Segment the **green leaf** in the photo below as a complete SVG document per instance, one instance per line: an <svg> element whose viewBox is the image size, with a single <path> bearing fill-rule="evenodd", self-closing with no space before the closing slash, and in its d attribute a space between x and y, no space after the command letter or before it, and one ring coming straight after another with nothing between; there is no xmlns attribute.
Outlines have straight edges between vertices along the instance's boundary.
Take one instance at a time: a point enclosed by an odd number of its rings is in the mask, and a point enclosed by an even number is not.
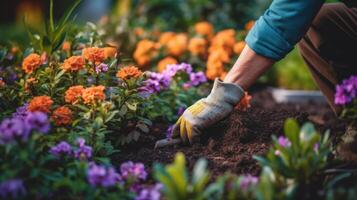
<svg viewBox="0 0 357 200"><path fill-rule="evenodd" d="M286 120L284 124L284 132L287 138L294 144L298 144L299 142L299 131L300 129L298 124L296 120L291 118L290 118Z"/></svg>
<svg viewBox="0 0 357 200"><path fill-rule="evenodd" d="M305 141L309 141L316 132L313 124L309 122L305 123L302 127L300 131L300 140Z"/></svg>

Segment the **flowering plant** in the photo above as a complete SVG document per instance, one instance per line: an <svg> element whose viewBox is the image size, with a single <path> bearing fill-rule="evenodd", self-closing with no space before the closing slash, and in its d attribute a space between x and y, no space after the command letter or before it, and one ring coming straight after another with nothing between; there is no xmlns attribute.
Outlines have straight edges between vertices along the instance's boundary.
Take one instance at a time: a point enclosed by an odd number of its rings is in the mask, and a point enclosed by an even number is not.
<svg viewBox="0 0 357 200"><path fill-rule="evenodd" d="M312 177L317 175L326 165L327 158L331 151L329 145L329 133L328 131L322 136L317 132L311 123L306 123L300 128L297 122L292 119L288 119L285 123L284 128L285 136L280 136L277 138L273 135L273 146L265 157L255 157L261 165L270 167L274 174L275 174L277 183L285 185L291 185L295 187L310 183Z"/></svg>
<svg viewBox="0 0 357 200"><path fill-rule="evenodd" d="M343 110L341 114L342 117L347 119L351 121L352 123L356 123L357 117L357 103L356 99L357 95L357 76L351 76L343 81L342 83L336 86L335 100L335 104L338 105L343 106Z"/></svg>

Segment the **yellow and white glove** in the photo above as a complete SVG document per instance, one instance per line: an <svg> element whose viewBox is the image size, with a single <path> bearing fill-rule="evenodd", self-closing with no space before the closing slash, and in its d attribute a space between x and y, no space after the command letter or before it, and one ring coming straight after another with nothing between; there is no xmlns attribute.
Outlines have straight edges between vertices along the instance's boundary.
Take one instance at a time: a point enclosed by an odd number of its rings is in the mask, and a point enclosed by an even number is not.
<svg viewBox="0 0 357 200"><path fill-rule="evenodd" d="M185 143L189 142L192 143L194 138L195 138L201 134L201 131L218 122L229 115L244 95L244 91L239 85L230 83L225 83L216 78L212 90L208 97L200 100L185 110L185 111L175 124L173 131L173 136L176 137L180 136L182 141Z"/></svg>

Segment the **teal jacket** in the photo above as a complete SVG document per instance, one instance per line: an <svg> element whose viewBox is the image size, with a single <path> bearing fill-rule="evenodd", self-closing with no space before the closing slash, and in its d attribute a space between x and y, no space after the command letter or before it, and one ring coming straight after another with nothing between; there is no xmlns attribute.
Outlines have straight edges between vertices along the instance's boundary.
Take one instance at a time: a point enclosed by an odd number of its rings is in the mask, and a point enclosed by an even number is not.
<svg viewBox="0 0 357 200"><path fill-rule="evenodd" d="M256 22L256 23L246 38L246 42L250 48L251 48L258 54L272 59L277 61L281 59L289 52L293 49L296 44L305 34L324 2L324 0L273 0L272 4L266 12Z"/></svg>

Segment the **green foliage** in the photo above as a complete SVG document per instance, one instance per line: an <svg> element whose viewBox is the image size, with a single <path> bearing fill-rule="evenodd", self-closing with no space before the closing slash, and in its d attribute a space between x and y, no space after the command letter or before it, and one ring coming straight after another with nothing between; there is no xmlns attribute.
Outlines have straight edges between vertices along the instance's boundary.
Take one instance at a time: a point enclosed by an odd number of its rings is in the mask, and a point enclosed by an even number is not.
<svg viewBox="0 0 357 200"><path fill-rule="evenodd" d="M165 167L157 163L154 167L154 177L164 185L164 193L167 198L172 200L176 200L195 199L195 200L204 199L204 190L210 178L210 174L207 170L207 161L200 159L195 165L193 171L192 176L190 176L186 167L186 163L184 155L181 153L176 154L174 163Z"/></svg>
<svg viewBox="0 0 357 200"><path fill-rule="evenodd" d="M49 20L45 24L42 30L38 30L37 33L32 33L29 26L27 26L28 35L33 46L41 52L45 52L49 54L53 53L54 51L58 49L65 39L68 31L72 22L70 18L74 16L72 15L74 11L77 7L80 4L81 0L75 0L70 8L65 12L60 20L55 25L53 14L53 0L50 0L50 13ZM26 18L25 23L26 25Z"/></svg>
<svg viewBox="0 0 357 200"><path fill-rule="evenodd" d="M310 182L311 177L315 175L326 166L327 157L331 152L329 147L328 132L325 133L323 137L318 133L316 131L314 127L311 123L306 123L300 128L295 120L289 119L285 121L284 130L286 137L281 137L278 139L273 135L273 146L265 157L256 157L262 166L268 166L276 173L279 180L287 183L292 181L296 184L305 184Z"/></svg>
<svg viewBox="0 0 357 200"><path fill-rule="evenodd" d="M274 66L272 80L277 81L273 84L275 84L279 87L290 89L314 90L318 89L317 88L305 63L299 54L297 49L295 49L285 58L279 62Z"/></svg>
<svg viewBox="0 0 357 200"><path fill-rule="evenodd" d="M179 0L175 1L165 0L150 0L146 1L133 1L132 6L132 13L130 18L133 24L148 28L154 26L162 30L186 30L188 27L201 20L207 20L211 22L220 30L229 27L238 27L242 28L246 22L252 19L256 19L264 10L269 4L270 0L253 0L255 1L243 0L239 1L229 0L221 1L223 0Z"/></svg>

